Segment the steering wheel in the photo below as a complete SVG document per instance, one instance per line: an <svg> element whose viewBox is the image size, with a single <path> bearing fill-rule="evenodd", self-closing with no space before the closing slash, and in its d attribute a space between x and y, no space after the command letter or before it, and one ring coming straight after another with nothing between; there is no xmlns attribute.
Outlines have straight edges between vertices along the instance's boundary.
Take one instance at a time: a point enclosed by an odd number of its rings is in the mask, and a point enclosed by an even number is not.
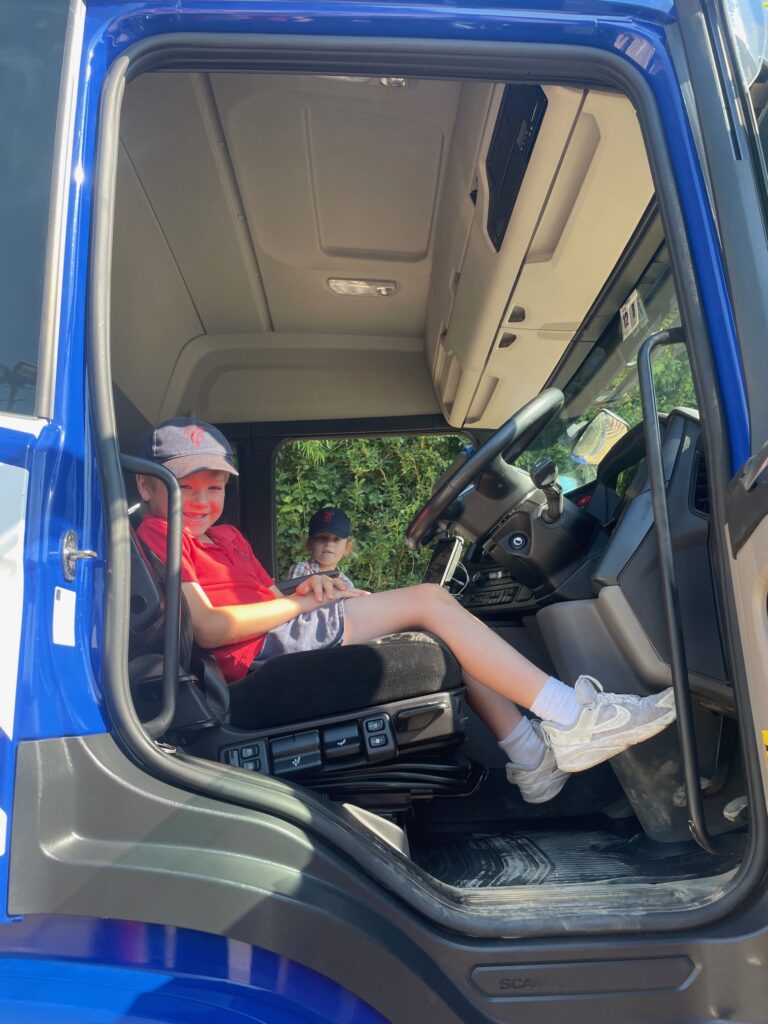
<svg viewBox="0 0 768 1024"><path fill-rule="evenodd" d="M463 463L445 480L416 514L407 527L405 537L407 545L413 549L419 549L431 536L431 530L453 500L488 468L498 456L504 453L506 460L510 462L520 454L541 430L561 410L564 400L563 394L559 389L551 388L542 392L527 403L511 417Z"/></svg>

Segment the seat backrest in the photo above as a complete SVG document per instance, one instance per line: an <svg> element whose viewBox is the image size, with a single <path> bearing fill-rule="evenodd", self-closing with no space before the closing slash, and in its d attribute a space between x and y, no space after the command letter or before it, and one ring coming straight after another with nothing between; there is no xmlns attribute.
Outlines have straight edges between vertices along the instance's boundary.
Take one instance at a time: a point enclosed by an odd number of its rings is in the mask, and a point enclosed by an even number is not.
<svg viewBox="0 0 768 1024"><path fill-rule="evenodd" d="M164 596L165 567L162 561L146 547L131 525L131 601L129 654L131 659L145 654L162 653L165 627L165 607ZM188 607L182 593L181 602L179 664L183 672L189 669L192 654L193 636L192 625Z"/></svg>

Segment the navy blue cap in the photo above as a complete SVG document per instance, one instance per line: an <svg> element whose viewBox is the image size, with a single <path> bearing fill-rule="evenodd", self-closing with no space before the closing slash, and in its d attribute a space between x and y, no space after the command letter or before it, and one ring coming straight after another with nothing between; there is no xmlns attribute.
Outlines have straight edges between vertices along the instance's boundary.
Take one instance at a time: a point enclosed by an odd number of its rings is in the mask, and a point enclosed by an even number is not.
<svg viewBox="0 0 768 1024"><path fill-rule="evenodd" d="M351 533L351 526L349 518L341 509L334 507L326 507L316 512L310 520L307 534L311 537L320 533L331 533L342 539L348 538Z"/></svg>
<svg viewBox="0 0 768 1024"><path fill-rule="evenodd" d="M141 450L141 456L163 465L179 479L201 471L222 471L237 476L232 449L228 441L219 430L203 421L192 418L181 417L167 420L158 425L144 441Z"/></svg>

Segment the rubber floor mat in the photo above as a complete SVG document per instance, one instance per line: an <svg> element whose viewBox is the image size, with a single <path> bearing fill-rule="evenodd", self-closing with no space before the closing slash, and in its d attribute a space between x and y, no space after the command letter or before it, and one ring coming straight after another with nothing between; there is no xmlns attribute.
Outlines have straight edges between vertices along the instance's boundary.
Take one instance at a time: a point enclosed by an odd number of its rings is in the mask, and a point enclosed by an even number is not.
<svg viewBox="0 0 768 1024"><path fill-rule="evenodd" d="M734 853L712 856L693 843L660 844L648 839L645 835L617 836L607 831L541 831L521 833L481 833L422 837L411 842L412 857L421 867L441 881L460 888L477 888L566 883L603 882L643 882L681 880L717 874L736 866L740 858L741 837L733 836Z"/></svg>

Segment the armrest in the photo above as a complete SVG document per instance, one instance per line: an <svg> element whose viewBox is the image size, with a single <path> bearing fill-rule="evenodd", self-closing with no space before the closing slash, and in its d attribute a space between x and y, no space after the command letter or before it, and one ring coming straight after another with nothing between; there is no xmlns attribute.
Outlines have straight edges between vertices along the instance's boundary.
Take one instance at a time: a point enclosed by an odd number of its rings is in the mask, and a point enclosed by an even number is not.
<svg viewBox="0 0 768 1024"><path fill-rule="evenodd" d="M318 573L313 573L281 581L276 581L276 586L284 595L288 596L293 593L299 584L315 575L321 575ZM340 575L339 570L331 570L323 574L335 579Z"/></svg>

